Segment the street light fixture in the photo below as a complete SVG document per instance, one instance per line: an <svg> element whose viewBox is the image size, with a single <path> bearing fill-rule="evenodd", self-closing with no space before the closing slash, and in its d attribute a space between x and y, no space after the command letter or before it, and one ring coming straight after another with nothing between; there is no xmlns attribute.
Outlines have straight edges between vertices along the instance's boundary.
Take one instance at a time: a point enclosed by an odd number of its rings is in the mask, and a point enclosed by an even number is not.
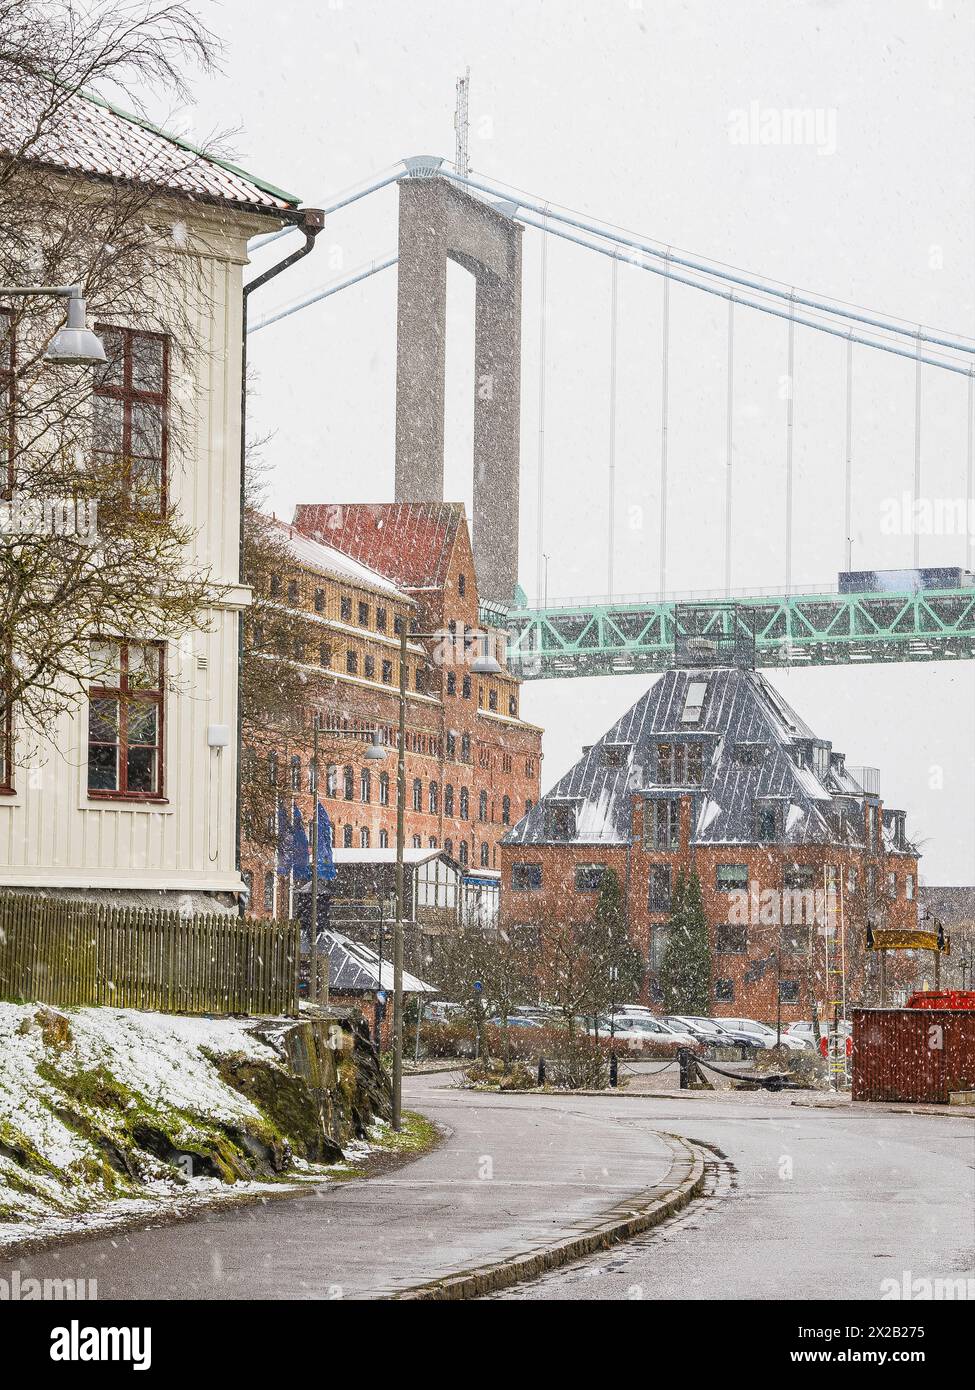
<svg viewBox="0 0 975 1390"><path fill-rule="evenodd" d="M376 732L370 745L367 749L364 755L364 760L369 761L378 762L385 761L386 757L386 753L380 742L380 736Z"/></svg>
<svg viewBox="0 0 975 1390"><path fill-rule="evenodd" d="M501 673L502 668L495 658L487 650L485 640L485 649L471 664L471 670L474 674L483 675L495 675Z"/></svg>
<svg viewBox="0 0 975 1390"><path fill-rule="evenodd" d="M104 364L108 360L102 340L87 327L87 310L80 283L66 286L44 286L27 288L13 287L0 287L0 297L22 297L45 296L68 299L67 324L55 333L44 354L44 361L53 365L92 366Z"/></svg>

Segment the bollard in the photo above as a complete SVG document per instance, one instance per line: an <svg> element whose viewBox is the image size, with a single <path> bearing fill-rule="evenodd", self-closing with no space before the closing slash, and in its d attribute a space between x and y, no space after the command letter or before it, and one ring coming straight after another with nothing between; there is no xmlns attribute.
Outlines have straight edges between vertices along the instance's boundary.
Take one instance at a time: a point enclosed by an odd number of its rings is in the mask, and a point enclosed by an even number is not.
<svg viewBox="0 0 975 1390"><path fill-rule="evenodd" d="M692 1064L691 1059L691 1054L688 1048L682 1047L678 1049L678 1057L680 1077L680 1089L689 1089L692 1075L691 1068Z"/></svg>
<svg viewBox="0 0 975 1390"><path fill-rule="evenodd" d="M538 1063L537 1078L537 1084L540 1088L545 1085L546 1077L546 1064L544 1056L540 1055Z"/></svg>
<svg viewBox="0 0 975 1390"><path fill-rule="evenodd" d="M614 1088L618 1086L618 1059L615 1051L611 1053L609 1068L609 1081L610 1087Z"/></svg>

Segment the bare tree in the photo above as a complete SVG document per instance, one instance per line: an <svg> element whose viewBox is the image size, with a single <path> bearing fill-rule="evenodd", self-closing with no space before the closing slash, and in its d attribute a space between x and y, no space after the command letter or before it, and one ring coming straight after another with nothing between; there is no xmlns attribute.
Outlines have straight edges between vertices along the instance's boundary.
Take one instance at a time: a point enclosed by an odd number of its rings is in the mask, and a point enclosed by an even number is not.
<svg viewBox="0 0 975 1390"><path fill-rule="evenodd" d="M78 705L90 675L89 645L93 634L177 639L205 622L205 609L222 595L205 566L188 560L193 535L166 495L161 437L166 434L171 485L188 453L201 348L197 325L209 312L198 250L173 201L159 195L172 178L205 156L174 142L166 147L168 164L133 154L124 170L105 178L70 169L82 89L108 89L138 108L141 92L154 85L178 100L186 95L183 73L191 62L208 71L215 59L216 42L186 5L97 1L81 7L66 0L0 0L0 286L82 285L93 322L140 330L145 336L135 345L121 333L104 331L110 363L94 372L44 364L44 350L61 317L63 303L42 297L0 300L0 500L6 503L0 535L0 688L26 735L48 731L53 717ZM122 437L110 397L124 353L137 351L146 394L159 400ZM179 661L169 664L169 681L179 680Z"/></svg>

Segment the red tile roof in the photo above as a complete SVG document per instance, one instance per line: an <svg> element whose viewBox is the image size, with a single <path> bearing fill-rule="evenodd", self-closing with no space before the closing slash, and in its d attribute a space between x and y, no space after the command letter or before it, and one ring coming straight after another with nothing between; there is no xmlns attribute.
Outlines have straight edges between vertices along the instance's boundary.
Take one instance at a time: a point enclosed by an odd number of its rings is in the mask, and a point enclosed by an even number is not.
<svg viewBox="0 0 975 1390"><path fill-rule="evenodd" d="M96 177L128 180L203 201L263 211L286 210L297 205L297 198L223 160L196 148L183 138L160 129L140 117L125 113L94 95L79 91L66 97L56 122L28 147L27 158L36 163ZM29 140L36 113L30 94L24 86L17 92L17 101L0 108L0 149L16 150Z"/></svg>
<svg viewBox="0 0 975 1390"><path fill-rule="evenodd" d="M462 503L390 503L386 504L301 504L295 509L294 526L302 533L351 557L406 588L440 587L445 583L450 556L459 525L466 521Z"/></svg>

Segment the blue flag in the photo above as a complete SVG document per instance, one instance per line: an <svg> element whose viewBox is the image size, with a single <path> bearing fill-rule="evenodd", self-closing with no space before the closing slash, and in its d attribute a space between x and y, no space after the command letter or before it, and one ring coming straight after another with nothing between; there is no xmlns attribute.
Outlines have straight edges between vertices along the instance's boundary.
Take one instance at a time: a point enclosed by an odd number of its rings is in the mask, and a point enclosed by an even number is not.
<svg viewBox="0 0 975 1390"><path fill-rule="evenodd" d="M334 863L333 850L333 834L331 822L325 807L319 802L317 806L317 858L319 878L331 881L337 877L337 870Z"/></svg>
<svg viewBox="0 0 975 1390"><path fill-rule="evenodd" d="M279 802L278 809L278 829L277 862L276 869L278 876L286 877L290 875L293 867L294 853L294 831L293 824L283 804Z"/></svg>
<svg viewBox="0 0 975 1390"><path fill-rule="evenodd" d="M293 810L293 850L292 857L293 861L294 879L295 883L305 883L311 880L311 870L309 844L299 807L295 804Z"/></svg>

